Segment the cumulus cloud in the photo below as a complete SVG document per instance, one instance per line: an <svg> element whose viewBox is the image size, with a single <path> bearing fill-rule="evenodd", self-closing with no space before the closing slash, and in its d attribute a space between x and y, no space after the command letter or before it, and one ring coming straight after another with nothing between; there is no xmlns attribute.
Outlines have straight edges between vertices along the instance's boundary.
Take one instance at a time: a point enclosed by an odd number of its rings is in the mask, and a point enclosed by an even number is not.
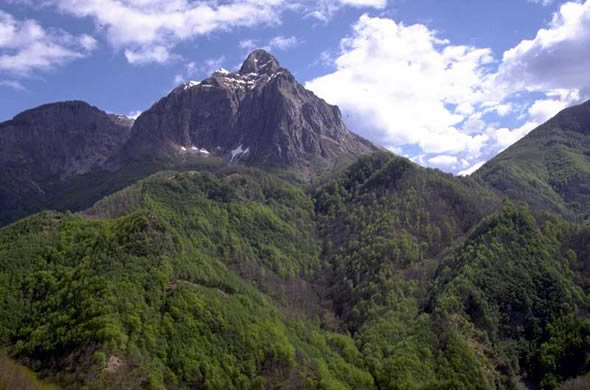
<svg viewBox="0 0 590 390"><path fill-rule="evenodd" d="M335 60L336 71L308 82L306 86L332 103L338 104L350 116L349 122L366 136L388 147L414 143L427 153L443 153L467 151L476 155L487 140L486 134L471 134L461 131L458 127L473 110L473 106L489 98L481 88L487 81L486 69L492 59L490 50L448 44L423 25L405 26L387 18L373 18L364 14L353 27L353 34L341 41L341 53Z"/></svg>
<svg viewBox="0 0 590 390"><path fill-rule="evenodd" d="M571 2L563 4L553 17L547 28L540 29L533 40L524 40L513 48L505 52L498 73L498 81L510 86L514 89L541 90L568 89L582 89L590 86L590 36L590 0L583 3Z"/></svg>
<svg viewBox="0 0 590 390"><path fill-rule="evenodd" d="M37 70L48 70L72 60L82 58L95 49L97 44L94 38L86 34L75 36L58 29L45 29L36 21L31 19L19 20L6 12L0 10L0 71L8 72L22 76L26 76Z"/></svg>
<svg viewBox="0 0 590 390"><path fill-rule="evenodd" d="M490 132L493 132L492 137L494 140L496 145L502 150L514 143L526 135L536 127L541 124L534 121L528 121L521 126L517 128L511 129L505 127L497 129L490 129Z"/></svg>
<svg viewBox="0 0 590 390"><path fill-rule="evenodd" d="M567 107L572 105L581 99L577 90L553 90L546 93L547 98L539 99L534 102L528 109L528 119L537 123L542 123L554 116L558 112Z"/></svg>
<svg viewBox="0 0 590 390"><path fill-rule="evenodd" d="M331 103L340 105L352 129L392 150L413 149L413 159L421 164L442 167L452 171L467 172L518 140L562 109L590 97L590 21L590 0L583 2L569 2L561 6L547 27L540 30L534 39L523 41L497 59L490 49L453 44L425 26L419 24L406 26L391 19L364 15L353 25L351 34L341 40L339 52L318 62L334 66L332 72L307 82L306 86ZM510 128L498 125L501 117L518 124Z"/></svg>

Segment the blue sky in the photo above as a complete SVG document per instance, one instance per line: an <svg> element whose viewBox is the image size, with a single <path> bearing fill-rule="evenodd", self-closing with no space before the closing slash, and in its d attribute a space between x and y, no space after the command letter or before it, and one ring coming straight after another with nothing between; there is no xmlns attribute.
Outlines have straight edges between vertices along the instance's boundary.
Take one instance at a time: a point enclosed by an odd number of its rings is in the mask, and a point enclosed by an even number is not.
<svg viewBox="0 0 590 390"><path fill-rule="evenodd" d="M590 1L529 0L197 0L1 0L0 5L0 120L6 120L26 109L48 102L77 99L86 101L106 111L132 115L145 110L182 81L204 79L218 67L236 69L251 49L262 47L272 52L304 85L329 102L340 106L350 129L421 164L456 173L468 173L562 109L590 97Z"/></svg>

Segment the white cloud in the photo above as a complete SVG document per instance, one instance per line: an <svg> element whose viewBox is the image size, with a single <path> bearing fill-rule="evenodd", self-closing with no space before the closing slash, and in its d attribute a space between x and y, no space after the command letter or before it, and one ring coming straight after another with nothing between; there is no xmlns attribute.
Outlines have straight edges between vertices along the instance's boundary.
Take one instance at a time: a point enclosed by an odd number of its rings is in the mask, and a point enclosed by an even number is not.
<svg viewBox="0 0 590 390"><path fill-rule="evenodd" d="M260 24L272 24L277 22L283 0L278 0L206 1L163 0L48 0L44 4L52 4L62 11L78 17L91 17L106 30L107 39L116 47L129 46L140 47L155 44L161 45L171 44L177 40L183 40L210 33L217 30L223 30L235 27L247 27Z"/></svg>
<svg viewBox="0 0 590 390"><path fill-rule="evenodd" d="M381 9L385 7L387 4L387 0L340 0L339 2L344 5L349 5L359 7L372 7Z"/></svg>
<svg viewBox="0 0 590 390"><path fill-rule="evenodd" d="M27 91L26 87L20 82L15 80L0 80L0 87L6 87L11 88L18 91Z"/></svg>
<svg viewBox="0 0 590 390"><path fill-rule="evenodd" d="M590 32L590 0L583 2L568 2L562 5L549 24L548 28L540 29L533 40L524 40L516 46L504 53L502 63L500 67L498 81L514 89L539 90L543 91L559 89L586 89L590 87Z"/></svg>
<svg viewBox="0 0 590 390"><path fill-rule="evenodd" d="M186 79L183 74L176 74L174 77L173 81L173 85L175 86L180 84L186 81Z"/></svg>
<svg viewBox="0 0 590 390"><path fill-rule="evenodd" d="M214 71L219 69L225 61L225 57L223 56L219 56L221 57L211 58L207 59L204 63L205 67L204 66L204 71L206 75L212 74Z"/></svg>
<svg viewBox="0 0 590 390"><path fill-rule="evenodd" d="M91 18L105 35L107 40L114 48L123 50L129 62L135 64L143 64L151 62L162 63L174 58L173 49L179 42L190 40L219 31L226 31L237 28L276 25L281 23L283 13L288 10L311 14L316 11L326 19L343 6L382 8L386 5L386 0L322 0L318 2L311 0L198 0L194 1L184 0L43 0L42 5L52 6L65 13L81 18ZM294 43L287 41L278 43L275 47L280 48Z"/></svg>
<svg viewBox="0 0 590 390"><path fill-rule="evenodd" d="M486 123L482 118L482 113L478 112L468 117L468 119L463 123L462 128L467 134L478 134L482 132L486 127Z"/></svg>
<svg viewBox="0 0 590 390"><path fill-rule="evenodd" d="M513 104L508 102L509 103L504 103L495 105L491 107L484 109L484 113L494 112L501 117L503 117L513 112L514 108Z"/></svg>
<svg viewBox="0 0 590 390"><path fill-rule="evenodd" d="M476 155L487 140L487 135L472 135L460 130L457 126L466 119L466 114L473 111L473 106L487 98L481 87L487 82L486 66L490 62L491 50L462 46L453 46L439 39L434 32L422 25L405 26L384 18L372 18L364 14L353 27L353 34L341 41L341 53L335 60L336 71L308 82L306 86L331 103L338 104L348 116L353 129L386 146L397 146L407 144L417 144L426 153L444 153L466 151Z"/></svg>
<svg viewBox="0 0 590 390"><path fill-rule="evenodd" d="M243 49L250 50L255 49L257 46L256 42L254 40L250 39L246 40L243 40L239 42L239 47Z"/></svg>
<svg viewBox="0 0 590 390"><path fill-rule="evenodd" d="M125 56L129 63L134 64L164 63L168 62L178 57L171 54L167 48L163 46L149 46L147 47L142 47L134 50L130 49L125 49Z"/></svg>
<svg viewBox="0 0 590 390"><path fill-rule="evenodd" d="M196 63L197 62L189 62L184 65L184 68L182 72L175 75L173 81L173 85L174 87L189 80L191 77L198 73L200 68Z"/></svg>
<svg viewBox="0 0 590 390"><path fill-rule="evenodd" d="M345 6L350 6L358 8L367 8L384 9L387 5L387 0L317 0L310 2L314 5L312 6L307 5L302 7L305 11L306 14L314 18L325 22L331 19L335 13Z"/></svg>
<svg viewBox="0 0 590 390"><path fill-rule="evenodd" d="M92 37L86 34L83 34L79 39L79 43L81 47L85 49L87 51L91 51L95 50L98 44L96 40Z"/></svg>
<svg viewBox="0 0 590 390"><path fill-rule="evenodd" d="M561 90L559 91L551 91L546 94L548 98L538 99L533 102L528 108L524 116L527 121L519 127L511 130L507 128L493 129L487 129L496 146L502 150L514 143L526 135L531 131L554 116L560 111L569 106L575 103L579 100L579 96L576 91L569 91Z"/></svg>
<svg viewBox="0 0 590 390"><path fill-rule="evenodd" d="M459 162L458 158L456 156L446 155L437 155L437 156L429 158L428 161L431 164L436 166L449 167L455 165Z"/></svg>
<svg viewBox="0 0 590 390"><path fill-rule="evenodd" d="M333 66L335 62L335 54L328 50L321 52L319 57L314 63L314 65L318 65L318 64L325 67Z"/></svg>
<svg viewBox="0 0 590 390"><path fill-rule="evenodd" d="M341 40L339 53L322 56L317 62L335 68L332 72L307 82L306 86L328 101L341 107L351 128L368 138L393 150L407 146L416 151L412 159L420 164L441 166L438 155L455 156L458 164L448 164L450 170L479 163L512 144L564 108L590 97L590 1L569 2L561 6L547 27L540 30L532 40L525 40L503 54L501 61L495 59L490 49L455 45L423 25L405 25L386 18L363 16L353 25L351 34ZM517 122L510 128L497 124L503 120Z"/></svg>
<svg viewBox="0 0 590 390"><path fill-rule="evenodd" d="M295 36L288 37L280 36L276 36L270 40L269 45L270 48L276 48L280 50L286 50L294 47L298 45L299 42Z"/></svg>
<svg viewBox="0 0 590 390"><path fill-rule="evenodd" d="M13 73L22 76L26 76L37 70L48 70L72 60L82 58L95 49L97 44L95 39L88 35L74 36L64 31L57 29L44 29L37 21L29 19L23 20L18 20L11 15L0 10L0 71Z"/></svg>
<svg viewBox="0 0 590 390"><path fill-rule="evenodd" d="M529 121L521 126L512 130L507 128L494 129L490 129L491 133L496 145L502 150L514 143L526 135L541 123L533 121Z"/></svg>
<svg viewBox="0 0 590 390"><path fill-rule="evenodd" d="M472 174L480 168L485 164L485 161L481 161L474 164L470 167L467 169L461 171L456 175L461 176L468 176Z"/></svg>
<svg viewBox="0 0 590 390"><path fill-rule="evenodd" d="M543 123L555 115L560 111L578 101L579 99L577 92L573 94L569 94L563 97L536 100L528 109L528 115L529 119L537 123Z"/></svg>
<svg viewBox="0 0 590 390"><path fill-rule="evenodd" d="M239 48L251 51L257 48L261 48L267 51L272 51L276 49L284 51L296 47L302 43L294 36L287 37L280 35L274 37L265 43L252 39L243 40L238 43Z"/></svg>
<svg viewBox="0 0 590 390"><path fill-rule="evenodd" d="M194 62L190 62L185 65L186 72L188 76L191 76L195 74L198 70L199 69L196 63Z"/></svg>

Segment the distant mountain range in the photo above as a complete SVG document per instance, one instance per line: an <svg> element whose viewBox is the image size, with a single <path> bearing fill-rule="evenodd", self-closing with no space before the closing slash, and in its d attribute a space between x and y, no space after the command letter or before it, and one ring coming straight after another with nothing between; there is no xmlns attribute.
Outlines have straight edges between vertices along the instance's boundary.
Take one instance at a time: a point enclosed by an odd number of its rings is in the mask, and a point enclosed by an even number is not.
<svg viewBox="0 0 590 390"><path fill-rule="evenodd" d="M0 124L0 184L0 221L7 222L46 208L77 208L78 204L58 201L54 196L78 198L77 194L62 194L62 189L83 176L93 176L93 185L100 185L105 171L113 173L137 164L177 167L193 163L203 158L219 157L229 164L241 162L260 167L291 170L303 179L328 171L338 163L351 162L360 155L378 150L377 146L349 131L343 122L338 107L330 105L301 86L289 71L281 67L275 58L261 49L250 54L238 72L234 73L221 69L201 82L190 81L178 87L134 120L121 116L108 114L83 102L75 101L44 105L21 113L11 120ZM107 193L101 192L98 196L88 195L90 201L81 203L86 207ZM136 179L146 174L142 169Z"/></svg>
<svg viewBox="0 0 590 390"><path fill-rule="evenodd" d="M44 388L22 364L44 381L66 389L450 389L550 389L579 390L590 389L590 102L568 108L495 157L468 178L422 167L370 143L346 129L338 110L302 87L271 55L259 49L250 54L238 72L219 70L203 81L181 84L135 120L109 114L82 102L52 103L22 113L0 125L0 225L0 283L0 355L0 386L0 390L19 382L30 388Z"/></svg>

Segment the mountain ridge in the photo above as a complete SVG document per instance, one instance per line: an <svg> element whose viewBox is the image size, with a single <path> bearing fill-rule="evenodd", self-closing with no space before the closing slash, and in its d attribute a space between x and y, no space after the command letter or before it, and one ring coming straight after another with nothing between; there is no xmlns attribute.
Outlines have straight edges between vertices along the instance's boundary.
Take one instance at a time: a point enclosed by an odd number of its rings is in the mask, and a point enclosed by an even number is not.
<svg viewBox="0 0 590 390"><path fill-rule="evenodd" d="M482 180L510 199L527 201L532 207L551 210L571 219L582 221L590 218L590 139L590 101L564 109L552 118L532 131L524 137L490 160L475 172L473 176Z"/></svg>
<svg viewBox="0 0 590 390"><path fill-rule="evenodd" d="M163 158L191 151L218 154L231 162L241 161L258 166L268 164L281 167L295 166L307 175L331 168L340 156L353 157L379 149L375 145L349 131L342 120L340 110L335 106L331 106L298 83L288 70L281 67L278 61L264 50L256 50L249 55L238 72L219 70L201 82L190 81L179 86L138 117L132 130L132 134L125 148L125 157L131 160L157 156Z"/></svg>
<svg viewBox="0 0 590 390"><path fill-rule="evenodd" d="M130 127L95 107L81 101L70 101L47 104L22 112L10 120L0 123L0 221L7 222L45 208L51 208L51 189L53 185L103 169L110 158L119 152L130 134Z"/></svg>
<svg viewBox="0 0 590 390"><path fill-rule="evenodd" d="M27 110L0 124L0 223L5 223L47 208L78 210L91 205L102 197L158 170L168 168L217 166L240 163L286 172L305 181L333 168L350 163L357 157L380 148L345 128L338 107L329 105L299 84L288 70L281 67L276 58L262 50L256 50L247 57L238 73L220 69L201 82L188 82L177 87L134 120L125 116L107 113L80 100L52 103ZM90 192L86 182L103 189ZM69 198L80 199L70 203Z"/></svg>

